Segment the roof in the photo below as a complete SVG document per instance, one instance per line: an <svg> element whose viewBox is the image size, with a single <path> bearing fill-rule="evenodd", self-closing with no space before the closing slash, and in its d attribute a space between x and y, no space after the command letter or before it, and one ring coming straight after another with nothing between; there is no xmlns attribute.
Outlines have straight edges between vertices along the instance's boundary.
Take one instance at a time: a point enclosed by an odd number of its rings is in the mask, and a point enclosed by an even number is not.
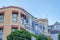
<svg viewBox="0 0 60 40"><path fill-rule="evenodd" d="M10 6L6 7L2 6L4 7L0 8L1 11L1 9L12 8L17 8L22 9L20 7L14 6Z"/></svg>
<svg viewBox="0 0 60 40"><path fill-rule="evenodd" d="M60 25L60 23L59 22L55 22L55 24L53 25L49 25L48 27L54 27L54 25L59 25Z"/></svg>
<svg viewBox="0 0 60 40"><path fill-rule="evenodd" d="M48 19L44 19L40 18L36 21L39 21L48 22Z"/></svg>
<svg viewBox="0 0 60 40"><path fill-rule="evenodd" d="M60 25L60 23L59 22L55 22L55 23L56 24L47 26L52 28L47 30L52 34L60 33L60 30L54 29L52 30L53 27L57 25Z"/></svg>
<svg viewBox="0 0 60 40"><path fill-rule="evenodd" d="M59 21L58 23L57 21L54 25L60 25Z"/></svg>
<svg viewBox="0 0 60 40"><path fill-rule="evenodd" d="M8 8L16 8L20 9L25 12L29 14L30 15L35 18L34 16L33 16L24 9L22 7L12 6L4 7L4 5L1 9L0 7L0 10ZM37 19L37 18L36 17L36 19Z"/></svg>

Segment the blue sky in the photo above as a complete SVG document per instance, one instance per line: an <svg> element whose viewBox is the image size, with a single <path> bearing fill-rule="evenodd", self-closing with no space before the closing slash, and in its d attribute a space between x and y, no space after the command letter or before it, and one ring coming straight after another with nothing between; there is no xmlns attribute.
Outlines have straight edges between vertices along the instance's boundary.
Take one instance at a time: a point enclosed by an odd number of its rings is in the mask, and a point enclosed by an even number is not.
<svg viewBox="0 0 60 40"><path fill-rule="evenodd" d="M35 17L38 18L47 18L49 22L49 24L53 24L57 21L60 22L60 0L0 0L0 8L4 6L16 6L24 8L26 10Z"/></svg>

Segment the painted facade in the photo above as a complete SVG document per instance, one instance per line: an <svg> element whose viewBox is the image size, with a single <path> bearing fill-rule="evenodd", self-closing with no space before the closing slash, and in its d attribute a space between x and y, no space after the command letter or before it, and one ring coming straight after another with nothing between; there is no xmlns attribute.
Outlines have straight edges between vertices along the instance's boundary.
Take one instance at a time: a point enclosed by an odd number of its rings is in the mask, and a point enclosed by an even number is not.
<svg viewBox="0 0 60 40"><path fill-rule="evenodd" d="M49 36L50 36L50 33L48 31L48 19L43 19L41 18L37 20L39 23L43 24L44 28L43 26L43 31L44 35Z"/></svg>
<svg viewBox="0 0 60 40"><path fill-rule="evenodd" d="M11 6L7 7L0 8L0 40L6 40L7 38L6 39L7 35L10 35L8 34L12 32L10 31L14 31L16 29L21 30L19 29L24 29L34 34L42 34L43 25L41 23L37 23L39 22L35 20L38 19L34 17L22 8Z"/></svg>
<svg viewBox="0 0 60 40"><path fill-rule="evenodd" d="M60 30L60 23L58 22L54 23L56 24L50 25L48 26L48 30L51 35L49 36L51 36L53 40L58 40L58 35L60 32L59 28Z"/></svg>
<svg viewBox="0 0 60 40"><path fill-rule="evenodd" d="M47 26L49 27L49 30L48 30L51 34L55 34L60 32L59 28L60 30L60 23L58 22L55 23L55 24Z"/></svg>

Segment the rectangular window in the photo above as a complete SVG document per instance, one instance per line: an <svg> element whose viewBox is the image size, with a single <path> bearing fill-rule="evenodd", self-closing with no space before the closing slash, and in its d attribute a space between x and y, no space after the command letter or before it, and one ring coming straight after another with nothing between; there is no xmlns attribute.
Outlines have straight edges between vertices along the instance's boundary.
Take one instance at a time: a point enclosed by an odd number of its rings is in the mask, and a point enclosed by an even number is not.
<svg viewBox="0 0 60 40"><path fill-rule="evenodd" d="M38 30L39 25L37 24L39 23L35 22L35 30Z"/></svg>
<svg viewBox="0 0 60 40"><path fill-rule="evenodd" d="M24 24L24 16L21 16L20 20L21 24Z"/></svg>
<svg viewBox="0 0 60 40"><path fill-rule="evenodd" d="M0 22L4 22L4 15L2 14L0 14Z"/></svg>
<svg viewBox="0 0 60 40"><path fill-rule="evenodd" d="M35 29L36 30L38 30L38 26L36 24Z"/></svg>
<svg viewBox="0 0 60 40"><path fill-rule="evenodd" d="M30 25L32 25L32 20L33 19L29 18Z"/></svg>
<svg viewBox="0 0 60 40"><path fill-rule="evenodd" d="M18 16L18 13L17 12L13 12L12 16L12 20L13 22L17 22L18 17L17 19Z"/></svg>
<svg viewBox="0 0 60 40"><path fill-rule="evenodd" d="M29 23L29 20L27 16L26 21L26 23Z"/></svg>
<svg viewBox="0 0 60 40"><path fill-rule="evenodd" d="M0 40L2 40L3 29L0 28Z"/></svg>

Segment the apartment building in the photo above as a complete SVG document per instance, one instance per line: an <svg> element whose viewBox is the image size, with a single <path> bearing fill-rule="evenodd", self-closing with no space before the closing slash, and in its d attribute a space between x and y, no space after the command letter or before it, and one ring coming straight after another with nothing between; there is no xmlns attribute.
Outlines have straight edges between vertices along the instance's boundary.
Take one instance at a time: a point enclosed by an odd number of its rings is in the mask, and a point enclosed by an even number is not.
<svg viewBox="0 0 60 40"><path fill-rule="evenodd" d="M36 20L40 23L43 24L44 28L43 26L43 31L44 35L49 36L50 36L49 32L48 31L48 19L43 19L41 18Z"/></svg>
<svg viewBox="0 0 60 40"><path fill-rule="evenodd" d="M54 23L56 24L50 25L48 27L49 29L48 30L51 34L55 34L60 32L60 23L58 22Z"/></svg>
<svg viewBox="0 0 60 40"><path fill-rule="evenodd" d="M10 31L14 31L16 29L21 30L19 29L24 29L34 34L42 34L42 32L43 28L42 30L43 26L41 23L37 23L39 22L35 20L38 19L34 17L29 13L22 8L17 7L13 6L8 6L10 7L6 7L0 8L0 40L6 40L7 38L6 39L7 35L10 35L8 34L12 32Z"/></svg>

